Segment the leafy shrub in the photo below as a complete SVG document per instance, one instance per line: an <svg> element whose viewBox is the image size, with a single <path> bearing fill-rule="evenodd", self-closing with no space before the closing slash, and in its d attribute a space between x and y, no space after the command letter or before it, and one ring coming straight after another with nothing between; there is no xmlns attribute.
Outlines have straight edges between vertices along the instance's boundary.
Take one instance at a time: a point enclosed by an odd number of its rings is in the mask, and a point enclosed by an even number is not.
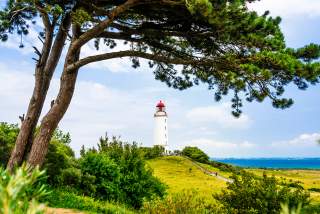
<svg viewBox="0 0 320 214"><path fill-rule="evenodd" d="M182 151L182 155L186 156L190 158L195 161L202 163L207 163L209 162L209 158L208 155L198 148L196 147L185 147Z"/></svg>
<svg viewBox="0 0 320 214"><path fill-rule="evenodd" d="M82 152L83 156L81 162L81 168L82 174L88 177L92 176L96 177L94 183L86 182L92 185L91 187L96 188L97 195L102 198L112 199L117 201L124 202L129 205L138 208L142 206L144 200L150 199L156 196L162 197L165 193L165 185L160 182L157 178L153 176L151 169L147 168L143 156L142 150L135 144L127 144L114 137L110 139L106 136L105 138L101 138L98 146L98 150L92 149L86 152ZM105 179L111 178L110 182L102 180L101 176ZM108 191L100 189L100 184L105 190L107 187ZM108 171L109 168L113 170ZM83 180L82 183L84 185Z"/></svg>
<svg viewBox="0 0 320 214"><path fill-rule="evenodd" d="M154 146L152 147L140 147L141 151L142 149L142 154L145 159L152 159L163 156L165 151L165 148L161 146Z"/></svg>
<svg viewBox="0 0 320 214"><path fill-rule="evenodd" d="M73 151L68 144L70 142L64 139L68 134L66 135L62 135L60 139L56 136L53 137L50 143L44 164L43 168L46 169L47 174L48 178L48 184L55 186L59 186L63 185L63 181L61 178L63 170L74 167L76 164L76 162ZM60 130L57 131L61 134Z"/></svg>
<svg viewBox="0 0 320 214"><path fill-rule="evenodd" d="M239 174L242 169L241 167L235 166L228 164L215 161L211 160L206 164L208 164L216 168L217 168L222 171L226 172L230 172L235 174Z"/></svg>
<svg viewBox="0 0 320 214"><path fill-rule="evenodd" d="M57 129L54 133L51 141L49 147L45 162L43 167L46 171L48 176L48 183L51 185L60 186L60 179L61 173L63 169L69 168L76 164L73 151L68 144L71 142L70 134L62 132L61 130ZM17 125L0 122L0 167L5 168L10 157L13 148L15 144L16 139L19 132L19 129Z"/></svg>
<svg viewBox="0 0 320 214"><path fill-rule="evenodd" d="M12 214L10 213L19 214L23 214L27 213L30 214L43 213L44 207L43 205L37 203L37 199L38 199L46 194L45 187L37 182L37 179L41 177L44 173L44 171L39 171L38 167L37 169L31 170L24 165L21 167L16 169L16 171L11 175L7 170L0 169L0 213L5 214Z"/></svg>
<svg viewBox="0 0 320 214"><path fill-rule="evenodd" d="M320 212L320 204L311 204L307 206L303 208L302 207L301 214L319 214Z"/></svg>
<svg viewBox="0 0 320 214"><path fill-rule="evenodd" d="M8 161L10 157L11 152L14 146L19 130L18 126L13 124L10 124L2 122L0 124L0 167L1 167L5 168Z"/></svg>
<svg viewBox="0 0 320 214"><path fill-rule="evenodd" d="M59 184L62 186L68 186L76 188L79 187L80 184L82 179L81 172L81 170L76 168L67 168L62 170L59 179Z"/></svg>
<svg viewBox="0 0 320 214"><path fill-rule="evenodd" d="M192 214L217 213L221 214L222 211L219 205L213 200L208 201L208 200L197 195L197 192L189 190L187 190L180 193L177 193L173 195L168 196L162 200L158 198L154 200L149 202L145 202L143 207L142 212L150 214L187 214L185 213Z"/></svg>
<svg viewBox="0 0 320 214"><path fill-rule="evenodd" d="M214 195L216 199L221 202L228 213L255 213L268 214L279 213L281 209L281 203L287 204L289 209L291 210L298 207L300 203L302 207L309 203L309 194L301 188L297 188L293 189L287 186L283 186L273 177L269 177L265 174L262 179L257 179L253 174L242 171L239 176L234 175L232 178L234 182L228 184L227 190L223 190L221 194Z"/></svg>
<svg viewBox="0 0 320 214"><path fill-rule="evenodd" d="M87 152L85 156L81 158L80 163L81 172L86 175L91 177L93 182L88 184L94 186L95 192L91 192L91 195L102 199L113 200L118 200L120 197L120 170L118 165L112 160L107 156L105 154L101 153Z"/></svg>
<svg viewBox="0 0 320 214"><path fill-rule="evenodd" d="M315 192L319 192L320 194L320 188L310 188L307 190Z"/></svg>

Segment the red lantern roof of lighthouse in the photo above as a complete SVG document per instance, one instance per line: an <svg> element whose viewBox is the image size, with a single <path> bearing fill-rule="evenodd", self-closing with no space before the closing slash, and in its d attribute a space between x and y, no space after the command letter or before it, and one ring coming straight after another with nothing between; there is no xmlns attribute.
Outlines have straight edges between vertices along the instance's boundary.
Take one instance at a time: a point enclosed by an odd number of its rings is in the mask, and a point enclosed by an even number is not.
<svg viewBox="0 0 320 214"><path fill-rule="evenodd" d="M165 107L164 103L160 100L160 101L156 106L156 107L161 108Z"/></svg>

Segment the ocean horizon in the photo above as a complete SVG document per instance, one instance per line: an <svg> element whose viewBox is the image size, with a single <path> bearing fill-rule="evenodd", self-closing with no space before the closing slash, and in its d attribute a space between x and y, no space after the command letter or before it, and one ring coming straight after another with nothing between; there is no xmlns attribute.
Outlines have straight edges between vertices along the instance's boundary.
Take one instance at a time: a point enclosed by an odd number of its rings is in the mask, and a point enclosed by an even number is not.
<svg viewBox="0 0 320 214"><path fill-rule="evenodd" d="M281 169L311 169L320 170L320 158L309 158L295 157L267 158L258 158L254 157L256 158L211 158L211 160L213 160L237 166L251 168L260 168Z"/></svg>

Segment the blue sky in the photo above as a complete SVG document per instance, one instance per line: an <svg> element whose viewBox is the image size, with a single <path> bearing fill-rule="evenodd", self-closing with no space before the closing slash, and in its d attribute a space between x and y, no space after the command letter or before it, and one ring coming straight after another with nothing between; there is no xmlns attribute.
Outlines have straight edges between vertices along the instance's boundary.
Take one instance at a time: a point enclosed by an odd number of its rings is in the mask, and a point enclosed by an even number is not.
<svg viewBox="0 0 320 214"><path fill-rule="evenodd" d="M320 86L312 86L306 91L299 91L294 86L287 89L286 95L294 98L295 104L290 109L284 110L273 109L269 101L262 103L245 103L244 113L240 119L236 119L231 116L228 96L217 104L214 100L213 93L207 90L205 86L200 86L184 91L176 91L155 80L151 71L144 64L140 69L134 70L126 59L118 59L94 64L82 69L80 73L74 98L69 109L61 123L60 128L71 133L73 139L71 145L77 152L82 145L89 147L96 145L98 138L106 132L113 135L121 136L124 140L137 142L142 145L151 146L153 131L153 114L157 101L161 99L165 101L169 117L169 144L171 149L182 148L187 145L197 146L203 149L212 157L320 157L320 146L316 144L316 139L320 139L320 127L319 123L320 107ZM25 112L33 86L34 63L31 59L33 55L30 43L40 45L35 32L31 32L24 49L18 49L17 38L12 38L6 43L0 43L0 121L19 123L18 116ZM283 18L282 27L288 46L299 47L311 42L320 44L320 0L280 0L263 0L249 7L259 12L270 10L272 15L278 15ZM53 79L43 113L47 112L50 102L55 96L59 87L59 74L62 70L60 65ZM82 55L95 54L92 44L83 49Z"/></svg>

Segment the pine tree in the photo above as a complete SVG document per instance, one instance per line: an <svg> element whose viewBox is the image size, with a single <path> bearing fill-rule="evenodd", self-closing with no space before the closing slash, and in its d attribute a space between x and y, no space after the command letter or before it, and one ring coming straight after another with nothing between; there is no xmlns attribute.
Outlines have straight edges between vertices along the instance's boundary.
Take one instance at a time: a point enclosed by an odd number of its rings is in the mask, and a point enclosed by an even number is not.
<svg viewBox="0 0 320 214"><path fill-rule="evenodd" d="M115 0L95 0L91 1L83 0L9 0L7 5L0 13L0 39L6 41L11 34L18 34L22 38L28 34L29 23L37 20L40 16L44 27L38 34L43 43L42 50L36 49L35 86L26 115L23 119L19 135L8 165L9 168L21 163L29 145L31 149L27 162L31 165L41 165L47 152L48 144L53 133L67 110L73 95L79 69L88 64L104 60L127 57L131 59L133 68L139 67L141 59L147 60L157 79L176 89L183 90L199 84L205 84L212 90L217 101L229 93L233 94L232 102L233 116L240 117L243 100L263 102L268 97L275 108L288 108L294 103L292 99L283 97L285 86L293 83L300 89L306 89L309 84L319 83L320 63L316 61L320 55L320 45L312 44L296 49L286 47L284 37L279 26L281 19L270 17L267 11L263 16L248 10L247 5L255 0ZM52 76L59 62L64 63L59 92L50 109L43 118L36 138L32 141L33 131L38 121ZM109 48L105 53L79 59L81 48L93 40L97 49L102 45ZM113 50L120 43L126 44L122 50ZM61 59L61 52L64 46L67 50L67 55Z"/></svg>

